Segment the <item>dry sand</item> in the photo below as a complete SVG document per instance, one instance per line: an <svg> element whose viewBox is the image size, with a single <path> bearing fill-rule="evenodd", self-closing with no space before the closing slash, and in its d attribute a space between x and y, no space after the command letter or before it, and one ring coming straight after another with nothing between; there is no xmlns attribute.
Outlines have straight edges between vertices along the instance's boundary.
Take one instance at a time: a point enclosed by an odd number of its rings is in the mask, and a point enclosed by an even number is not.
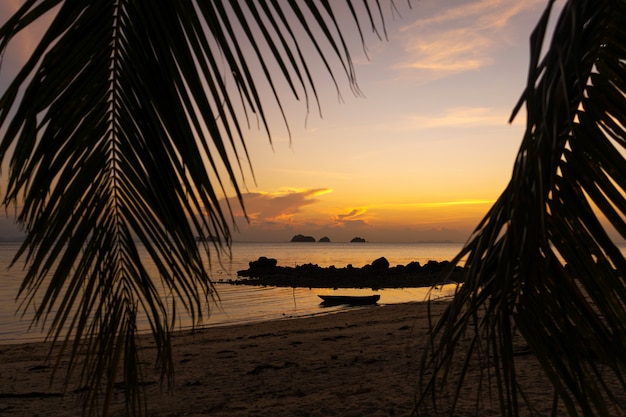
<svg viewBox="0 0 626 417"><path fill-rule="evenodd" d="M329 315L204 329L193 334L181 333L174 338L176 378L171 394L160 390L158 376L148 373L147 396L150 416L408 416L413 410L419 363L428 323L426 305L418 303L368 307ZM0 417L33 416L80 416L81 410L78 395L70 390L63 395L60 382L49 383L52 368L45 363L46 347L41 344L0 345ZM521 355L519 361L521 382L527 384L538 415L548 415L551 399L551 390L543 378L532 355ZM123 416L123 396L120 390L113 407L115 416ZM500 415L493 405L483 405L481 415ZM144 352L148 364L155 350L148 342ZM468 415L473 406L471 402L455 415ZM434 303L437 315L445 307L445 303ZM477 367L469 372L475 376L481 370Z"/></svg>

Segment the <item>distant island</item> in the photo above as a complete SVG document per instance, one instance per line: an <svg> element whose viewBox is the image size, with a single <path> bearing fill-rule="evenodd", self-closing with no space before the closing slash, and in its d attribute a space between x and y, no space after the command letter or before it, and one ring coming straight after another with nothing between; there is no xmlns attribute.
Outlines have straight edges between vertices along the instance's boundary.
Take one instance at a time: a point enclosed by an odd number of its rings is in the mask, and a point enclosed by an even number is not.
<svg viewBox="0 0 626 417"><path fill-rule="evenodd" d="M314 238L311 236L307 236L300 234L294 236L293 237L290 242L316 242L315 238Z"/></svg>
<svg viewBox="0 0 626 417"><path fill-rule="evenodd" d="M300 234L297 234L291 238L290 242L316 242L316 240L313 236L304 235ZM366 240L360 237L355 237L349 242L354 243L362 243L367 242ZM322 242L327 243L331 242L330 238L326 236L325 236L321 238L317 242Z"/></svg>

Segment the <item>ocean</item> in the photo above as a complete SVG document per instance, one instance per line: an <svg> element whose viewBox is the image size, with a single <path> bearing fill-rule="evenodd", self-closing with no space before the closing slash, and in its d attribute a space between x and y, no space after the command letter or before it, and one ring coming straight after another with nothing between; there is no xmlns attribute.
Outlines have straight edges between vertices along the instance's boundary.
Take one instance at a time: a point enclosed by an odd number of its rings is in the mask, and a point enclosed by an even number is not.
<svg viewBox="0 0 626 417"><path fill-rule="evenodd" d="M351 307L340 306L328 307L321 306L318 294L372 294L373 290L286 288L232 285L227 280L237 279L237 271L247 269L248 263L262 256L277 259L279 266L294 266L310 263L325 267L333 265L339 268L350 264L355 267L361 267L381 257L385 257L391 266L404 265L414 261L424 264L430 260L440 261L452 259L462 248L462 244L450 243L233 243L231 256L211 257L210 269L215 288L220 299L219 305L210 305L208 316L200 326L212 326L336 313ZM16 297L23 275L22 267L17 265L8 270L9 264L20 244L15 243L0 243L0 343L17 343L43 340L45 335L40 326L29 329L31 314L16 314L18 304ZM424 300L428 297L450 297L454 290L454 286L446 286L429 294L429 288L384 289L373 292L381 296L380 305ZM190 328L190 320L181 319L178 324L179 329ZM140 329L147 330L147 323L139 322Z"/></svg>

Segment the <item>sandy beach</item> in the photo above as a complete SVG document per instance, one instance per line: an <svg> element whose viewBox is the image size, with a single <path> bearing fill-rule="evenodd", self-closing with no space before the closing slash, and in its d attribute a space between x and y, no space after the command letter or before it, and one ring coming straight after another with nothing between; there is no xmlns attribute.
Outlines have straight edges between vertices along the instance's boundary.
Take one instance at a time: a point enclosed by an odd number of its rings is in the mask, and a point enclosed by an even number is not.
<svg viewBox="0 0 626 417"><path fill-rule="evenodd" d="M426 305L421 303L365 307L328 315L204 329L193 333L179 333L174 339L176 377L171 393L160 391L158 374L152 375L151 360L155 350L148 341L144 349L147 381L146 391L150 416L408 416L413 412L419 362L428 325ZM52 368L45 361L46 345L40 344L0 345L0 416L81 416L79 397L72 387L64 394L59 380L49 384ZM537 415L547 415L551 402L551 391L531 355L519 356L520 378L528 387ZM114 416L124 416L121 389L113 406ZM481 415L500 415L495 405L483 404ZM476 404L469 400L456 415L468 415ZM439 314L445 306L444 302L433 303L435 314ZM470 371L470 378L481 372L478 367Z"/></svg>

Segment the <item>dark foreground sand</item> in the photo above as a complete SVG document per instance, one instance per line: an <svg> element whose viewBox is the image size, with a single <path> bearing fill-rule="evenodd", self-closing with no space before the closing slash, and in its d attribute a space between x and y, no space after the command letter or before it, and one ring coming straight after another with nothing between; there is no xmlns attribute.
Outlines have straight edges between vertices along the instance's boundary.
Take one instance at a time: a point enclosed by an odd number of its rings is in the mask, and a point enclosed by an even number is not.
<svg viewBox="0 0 626 417"><path fill-rule="evenodd" d="M425 304L409 304L367 307L330 315L205 329L194 334L179 334L174 341L176 379L171 394L160 391L158 376L151 373L150 360L155 351L148 342L145 350L148 382L147 388L150 416L406 416L412 413L420 357L427 327ZM63 395L60 383L49 384L51 369L44 361L47 350L43 344L0 345L0 416L78 416L82 414L78 395L71 389ZM518 359L521 381L526 384L537 415L547 415L551 401L551 390L541 374L532 355L521 355ZM121 389L113 407L115 416L124 416ZM494 405L484 404L479 415L500 415ZM468 415L474 404L470 401L454 415ZM445 303L435 303L434 313L440 314ZM475 377L481 369L470 369L470 378Z"/></svg>

